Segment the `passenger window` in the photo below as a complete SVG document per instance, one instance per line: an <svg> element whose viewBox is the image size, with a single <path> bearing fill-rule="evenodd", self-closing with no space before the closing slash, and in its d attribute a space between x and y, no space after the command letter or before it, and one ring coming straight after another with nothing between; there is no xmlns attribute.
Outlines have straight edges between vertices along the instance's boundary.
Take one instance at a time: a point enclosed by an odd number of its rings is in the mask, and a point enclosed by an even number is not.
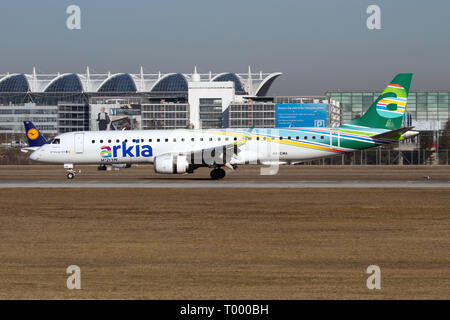
<svg viewBox="0 0 450 320"><path fill-rule="evenodd" d="M260 139L259 137L256 138L258 142Z"/></svg>
<svg viewBox="0 0 450 320"><path fill-rule="evenodd" d="M226 136L225 141L229 141L229 138L227 137Z"/></svg>
<svg viewBox="0 0 450 320"><path fill-rule="evenodd" d="M100 143L103 143L103 140L100 140Z"/></svg>
<svg viewBox="0 0 450 320"><path fill-rule="evenodd" d="M137 141L134 139L132 139L133 144L135 142Z"/></svg>
<svg viewBox="0 0 450 320"><path fill-rule="evenodd" d="M283 137L279 137L279 140L283 140Z"/></svg>
<svg viewBox="0 0 450 320"><path fill-rule="evenodd" d="M210 138L209 137L209 141L212 141L214 139Z"/></svg>
<svg viewBox="0 0 450 320"><path fill-rule="evenodd" d="M121 141L118 139L116 139L116 143L119 143Z"/></svg>
<svg viewBox="0 0 450 320"><path fill-rule="evenodd" d="M324 136L322 136L319 138L323 140L324 138Z"/></svg>
<svg viewBox="0 0 450 320"><path fill-rule="evenodd" d="M203 138L200 138L200 141L203 141Z"/></svg>
<svg viewBox="0 0 450 320"><path fill-rule="evenodd" d="M180 140L183 142L186 140L183 138Z"/></svg>
<svg viewBox="0 0 450 320"><path fill-rule="evenodd" d="M221 138L219 136L218 141L221 141Z"/></svg>
<svg viewBox="0 0 450 320"><path fill-rule="evenodd" d="M108 143L111 143L111 139L110 140L109 138Z"/></svg>
<svg viewBox="0 0 450 320"><path fill-rule="evenodd" d="M92 140L93 145L95 142L95 140Z"/></svg>
<svg viewBox="0 0 450 320"><path fill-rule="evenodd" d="M316 139L316 137L314 136L312 136L312 139Z"/></svg>
<svg viewBox="0 0 450 320"><path fill-rule="evenodd" d="M234 137L234 141L237 141L237 137Z"/></svg>
<svg viewBox="0 0 450 320"><path fill-rule="evenodd" d="M166 137L165 142L168 142L168 139Z"/></svg>
<svg viewBox="0 0 450 320"><path fill-rule="evenodd" d="M160 142L160 139L158 137L157 142Z"/></svg>
<svg viewBox="0 0 450 320"><path fill-rule="evenodd" d="M307 140L308 137L306 136L304 136L304 140Z"/></svg>
<svg viewBox="0 0 450 320"><path fill-rule="evenodd" d="M194 142L195 140L195 138L191 138L191 141Z"/></svg>
<svg viewBox="0 0 450 320"><path fill-rule="evenodd" d="M175 139L174 137L173 142L176 142L176 138Z"/></svg>
<svg viewBox="0 0 450 320"><path fill-rule="evenodd" d="M292 137L288 136L288 140L291 140L291 138Z"/></svg>
<svg viewBox="0 0 450 320"><path fill-rule="evenodd" d="M150 142L152 142L152 139L147 140Z"/></svg>
<svg viewBox="0 0 450 320"><path fill-rule="evenodd" d="M297 135L296 140L299 140L301 138L298 136Z"/></svg>

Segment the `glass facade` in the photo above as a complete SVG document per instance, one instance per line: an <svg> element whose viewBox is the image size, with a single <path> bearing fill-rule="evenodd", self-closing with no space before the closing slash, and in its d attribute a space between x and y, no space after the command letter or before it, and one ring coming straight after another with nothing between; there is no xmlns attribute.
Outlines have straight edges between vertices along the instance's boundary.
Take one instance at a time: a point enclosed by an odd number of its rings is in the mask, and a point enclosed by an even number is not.
<svg viewBox="0 0 450 320"><path fill-rule="evenodd" d="M62 103L58 105L58 127L60 133L78 131L89 131L89 104L76 104Z"/></svg>
<svg viewBox="0 0 450 320"><path fill-rule="evenodd" d="M96 91L101 92L136 92L137 90L136 86L133 80L129 74L121 74L110 77L107 81L106 79L105 83Z"/></svg>
<svg viewBox="0 0 450 320"><path fill-rule="evenodd" d="M162 79L158 82L156 84L151 91L154 92L158 92L179 91L188 91L188 85L187 81L183 75L179 73L177 74L173 74L166 77Z"/></svg>
<svg viewBox="0 0 450 320"><path fill-rule="evenodd" d="M16 106L6 109L0 108L0 133L15 133L23 131L23 121L33 121L39 130L46 134L57 134L57 110L56 106L38 106L35 104L27 104L22 106Z"/></svg>
<svg viewBox="0 0 450 320"><path fill-rule="evenodd" d="M425 91L409 92L409 94L406 109L406 113L408 114L412 121L440 121L442 129L449 119L450 103L449 105L450 91L429 92ZM326 95L331 99L338 101L342 104L342 119L343 123L350 121L356 117L362 115L378 97L382 93L378 92L368 92L327 92Z"/></svg>
<svg viewBox="0 0 450 320"><path fill-rule="evenodd" d="M189 106L187 102L187 93L163 92L154 94L148 93L137 93L125 92L120 94L112 92L78 93L65 92L52 93L54 92L33 93L29 92L19 93L0 93L0 118L4 116L4 120L0 119L0 133L23 133L24 130L22 120L32 120L44 133L52 135L65 132L87 130L94 130L97 123L96 118L97 110L93 121L91 117L91 108L103 103L108 109L112 108L110 114L111 119L123 117L139 118L140 122L141 105L145 106L145 129L167 129L186 128L189 124ZM168 106L162 111L161 106Z"/></svg>
<svg viewBox="0 0 450 320"><path fill-rule="evenodd" d="M205 129L214 128L222 128L222 98L202 98L198 100L200 101L199 105L200 111L199 116L201 124L201 128Z"/></svg>
<svg viewBox="0 0 450 320"><path fill-rule="evenodd" d="M32 121L44 134L52 136L60 132L65 132L70 131L64 124L65 116L59 112L59 105L64 104L76 104L84 106L88 105L88 97L84 93L58 92L33 93L27 92L20 92L16 93L4 93L0 94L0 133L19 133L24 131L23 121ZM57 80L53 83L58 87ZM83 123L80 127L86 128ZM73 130L79 130L78 126Z"/></svg>
<svg viewBox="0 0 450 320"><path fill-rule="evenodd" d="M0 92L28 92L29 90L29 85L25 75L21 74L17 74L19 75L13 75L6 77L1 81L0 82Z"/></svg>
<svg viewBox="0 0 450 320"><path fill-rule="evenodd" d="M233 128L244 128L253 126L256 127L262 127L271 128L275 127L275 110L276 108L275 103L243 103L241 104L231 104L228 109L227 113L228 113L229 124L228 127Z"/></svg>
<svg viewBox="0 0 450 320"><path fill-rule="evenodd" d="M189 104L185 103L159 103L155 104L141 104L142 125L142 129L178 129L187 128L189 124Z"/></svg>
<svg viewBox="0 0 450 320"><path fill-rule="evenodd" d="M234 82L235 90L236 93L241 94L245 94L245 90L244 90L241 82L237 75L233 73L228 73L220 76L215 79L214 80L214 81L219 82L230 81Z"/></svg>
<svg viewBox="0 0 450 320"><path fill-rule="evenodd" d="M48 86L45 90L45 92L81 92L83 91L83 87L78 75L74 74L70 74L68 75L62 76L56 79L48 85Z"/></svg>

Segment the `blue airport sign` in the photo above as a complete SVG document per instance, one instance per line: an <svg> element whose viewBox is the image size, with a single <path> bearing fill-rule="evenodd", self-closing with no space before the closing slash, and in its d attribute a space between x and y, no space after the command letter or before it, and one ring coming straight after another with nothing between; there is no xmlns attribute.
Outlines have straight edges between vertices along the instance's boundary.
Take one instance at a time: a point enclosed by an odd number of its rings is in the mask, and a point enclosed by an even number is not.
<svg viewBox="0 0 450 320"><path fill-rule="evenodd" d="M276 104L276 127L326 127L327 123L327 104L322 103L318 104L311 103L309 104Z"/></svg>

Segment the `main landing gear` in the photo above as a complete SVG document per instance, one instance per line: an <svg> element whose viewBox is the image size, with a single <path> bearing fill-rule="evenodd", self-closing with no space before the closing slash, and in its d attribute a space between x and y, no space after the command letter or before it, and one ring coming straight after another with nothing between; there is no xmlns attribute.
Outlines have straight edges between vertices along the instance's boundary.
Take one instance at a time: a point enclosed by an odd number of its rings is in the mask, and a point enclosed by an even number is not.
<svg viewBox="0 0 450 320"><path fill-rule="evenodd" d="M213 169L210 173L210 176L212 180L224 179L223 178L225 177L226 173L222 168L215 168L217 169Z"/></svg>

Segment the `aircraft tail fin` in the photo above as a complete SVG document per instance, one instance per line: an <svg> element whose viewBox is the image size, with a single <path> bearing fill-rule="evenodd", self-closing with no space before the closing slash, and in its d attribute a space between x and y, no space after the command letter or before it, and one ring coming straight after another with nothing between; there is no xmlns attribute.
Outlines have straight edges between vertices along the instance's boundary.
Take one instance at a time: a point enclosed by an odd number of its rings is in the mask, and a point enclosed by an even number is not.
<svg viewBox="0 0 450 320"><path fill-rule="evenodd" d="M39 147L47 143L47 142L45 138L31 121L24 121L24 123L25 131L29 146L32 147Z"/></svg>
<svg viewBox="0 0 450 320"><path fill-rule="evenodd" d="M406 107L412 77L412 73L403 73L397 75L369 108L365 114L359 118L355 119L344 125L357 126L392 130L396 130L401 128L403 122L403 118Z"/></svg>

